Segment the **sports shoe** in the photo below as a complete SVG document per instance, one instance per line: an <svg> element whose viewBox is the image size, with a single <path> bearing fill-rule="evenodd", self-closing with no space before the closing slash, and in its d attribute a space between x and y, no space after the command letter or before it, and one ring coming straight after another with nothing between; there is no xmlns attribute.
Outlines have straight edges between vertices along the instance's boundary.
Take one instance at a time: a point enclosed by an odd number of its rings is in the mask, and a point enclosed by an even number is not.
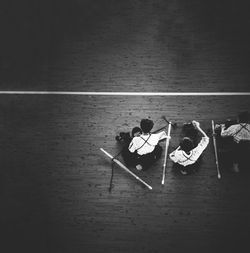
<svg viewBox="0 0 250 253"><path fill-rule="evenodd" d="M239 173L239 165L237 164L233 164L233 169L232 167L233 172L238 173Z"/></svg>
<svg viewBox="0 0 250 253"><path fill-rule="evenodd" d="M138 164L137 166L136 164L136 169L139 171L143 170L142 169L142 165Z"/></svg>
<svg viewBox="0 0 250 253"><path fill-rule="evenodd" d="M119 136L117 136L115 137L116 141L121 141L123 139Z"/></svg>
<svg viewBox="0 0 250 253"><path fill-rule="evenodd" d="M182 175L187 175L188 174L186 170L181 169L180 171Z"/></svg>

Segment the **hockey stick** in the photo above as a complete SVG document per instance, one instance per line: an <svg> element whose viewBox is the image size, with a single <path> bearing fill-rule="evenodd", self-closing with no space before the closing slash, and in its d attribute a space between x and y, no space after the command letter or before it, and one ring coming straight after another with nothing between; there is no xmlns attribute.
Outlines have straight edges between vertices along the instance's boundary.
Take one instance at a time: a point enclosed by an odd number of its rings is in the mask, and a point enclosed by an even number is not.
<svg viewBox="0 0 250 253"><path fill-rule="evenodd" d="M151 190L152 190L152 187L149 185L135 174L131 171L124 165L118 160L111 156L113 155L110 154L102 148L99 149L108 156L113 161L123 169L130 174L139 181Z"/></svg>
<svg viewBox="0 0 250 253"><path fill-rule="evenodd" d="M165 152L163 167L162 182L161 182L163 186L165 182L166 167L167 159L168 147L169 147L170 135L171 127L172 125L170 121L169 123L167 137L166 141Z"/></svg>
<svg viewBox="0 0 250 253"><path fill-rule="evenodd" d="M177 127L177 123L172 123L170 120L169 122L165 116L162 116L162 120L163 118L168 124L172 125L174 129Z"/></svg>
<svg viewBox="0 0 250 253"><path fill-rule="evenodd" d="M212 129L213 143L214 147L215 159L217 171L217 176L219 180L221 177L219 166L218 157L217 149L216 138L214 123L213 119L212 121Z"/></svg>
<svg viewBox="0 0 250 253"><path fill-rule="evenodd" d="M158 129L153 131L152 133L156 133L166 128L169 124L166 125Z"/></svg>

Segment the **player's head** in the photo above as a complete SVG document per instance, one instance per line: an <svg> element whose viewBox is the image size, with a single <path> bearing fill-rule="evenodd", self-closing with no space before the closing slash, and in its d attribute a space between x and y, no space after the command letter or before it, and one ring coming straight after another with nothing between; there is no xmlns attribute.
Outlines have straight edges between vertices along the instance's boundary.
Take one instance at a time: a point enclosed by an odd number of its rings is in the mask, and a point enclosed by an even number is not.
<svg viewBox="0 0 250 253"><path fill-rule="evenodd" d="M238 118L239 122L242 123L249 123L250 117L250 115L248 111L244 111L244 112L239 113Z"/></svg>
<svg viewBox="0 0 250 253"><path fill-rule="evenodd" d="M141 135L142 133L142 132L141 128L137 127L134 127L132 130L132 137L137 137Z"/></svg>
<svg viewBox="0 0 250 253"><path fill-rule="evenodd" d="M192 139L191 139L188 137L184 137L181 142L180 144L180 148L184 151L186 152L190 152L194 147L194 143L193 143Z"/></svg>
<svg viewBox="0 0 250 253"><path fill-rule="evenodd" d="M142 119L140 123L141 130L145 133L149 133L153 127L154 124L152 120L146 119Z"/></svg>

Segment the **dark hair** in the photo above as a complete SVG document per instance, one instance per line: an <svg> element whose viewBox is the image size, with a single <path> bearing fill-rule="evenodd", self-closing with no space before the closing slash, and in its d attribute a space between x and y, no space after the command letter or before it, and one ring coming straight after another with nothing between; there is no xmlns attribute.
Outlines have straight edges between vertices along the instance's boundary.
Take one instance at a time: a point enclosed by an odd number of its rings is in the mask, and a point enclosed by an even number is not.
<svg viewBox="0 0 250 253"><path fill-rule="evenodd" d="M142 119L140 123L140 126L143 132L145 133L149 133L151 129L152 129L154 124L152 120L146 119Z"/></svg>
<svg viewBox="0 0 250 253"><path fill-rule="evenodd" d="M190 152L194 147L194 143L193 143L192 139L191 139L188 137L184 137L180 144L180 148L184 151L186 152Z"/></svg>
<svg viewBox="0 0 250 253"><path fill-rule="evenodd" d="M248 123L249 122L249 118L250 118L249 112L245 111L240 113L239 112L238 118L240 123Z"/></svg>
<svg viewBox="0 0 250 253"><path fill-rule="evenodd" d="M142 132L141 128L137 127L134 127L132 130L132 137L134 137L134 134L140 132L138 133L142 133Z"/></svg>

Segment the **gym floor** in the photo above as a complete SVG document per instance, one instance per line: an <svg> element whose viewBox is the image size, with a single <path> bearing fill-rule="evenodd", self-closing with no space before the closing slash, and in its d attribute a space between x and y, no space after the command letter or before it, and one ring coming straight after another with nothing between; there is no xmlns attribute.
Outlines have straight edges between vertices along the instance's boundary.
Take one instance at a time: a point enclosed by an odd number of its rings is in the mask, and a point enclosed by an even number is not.
<svg viewBox="0 0 250 253"><path fill-rule="evenodd" d="M249 175L243 173L235 174L228 168L221 168L222 179L218 180L212 138L204 153L200 170L195 174L184 176L173 169L173 164L168 159L165 186L161 185L163 157L149 170L141 172L130 169L154 188L150 190L115 165L112 192L108 191L111 174L111 161L99 149L103 148L113 155L117 154L122 147L114 139L120 131L129 131L145 117L155 121L154 130L164 126L163 116L177 124L177 128L171 130L169 153L179 144L182 124L194 119L200 122L202 129L211 133L211 119L220 124L228 118L236 118L239 111L250 110L249 89L250 74L249 69L249 22L247 4L243 1L231 0L227 1L167 0L123 0L23 1L1 1L1 23L3 34L1 41L0 111L1 149L0 192L1 204L0 215L2 235L1 252L73 253L130 252L135 253L178 252L231 252L247 250L250 230ZM96 95L51 95L3 94L3 91L59 91L96 92ZM137 96L101 95L97 92L136 92ZM142 96L139 92L166 92L165 96ZM226 92L242 92L246 95L222 95ZM199 93L199 95L182 95L183 91ZM220 92L220 95L205 95L204 92ZM167 92L179 92L173 96L168 96Z"/></svg>

